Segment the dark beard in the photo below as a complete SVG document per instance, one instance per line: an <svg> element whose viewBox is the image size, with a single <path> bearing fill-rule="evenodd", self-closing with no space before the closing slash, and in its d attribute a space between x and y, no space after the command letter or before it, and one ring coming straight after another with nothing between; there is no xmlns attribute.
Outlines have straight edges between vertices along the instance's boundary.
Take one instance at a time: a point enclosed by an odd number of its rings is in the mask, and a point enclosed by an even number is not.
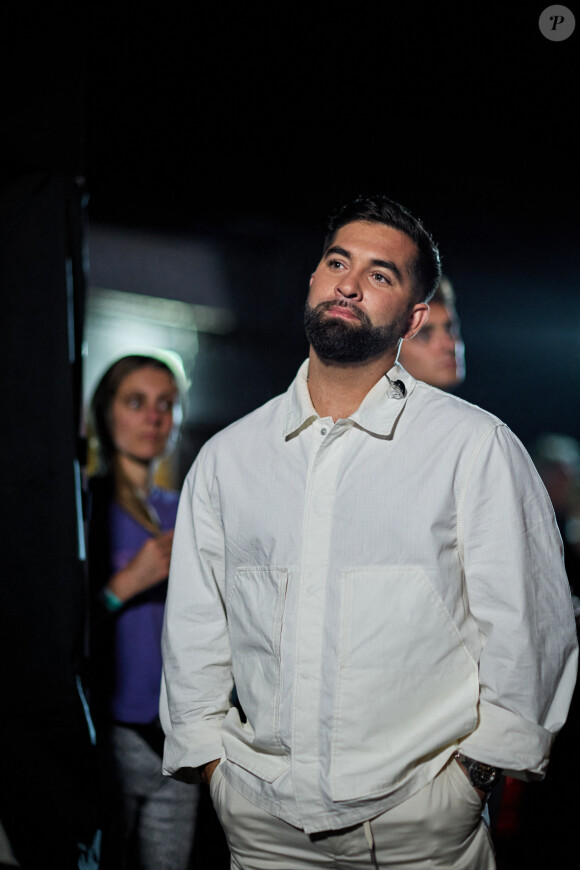
<svg viewBox="0 0 580 870"><path fill-rule="evenodd" d="M396 347L407 326L407 315L386 326L373 326L366 313L345 302L330 301L319 303L314 309L306 302L304 317L304 324L307 338L319 358L325 362L344 363L360 363L378 356L391 349ZM340 318L324 317L324 312L336 306L346 307L358 318L358 323Z"/></svg>

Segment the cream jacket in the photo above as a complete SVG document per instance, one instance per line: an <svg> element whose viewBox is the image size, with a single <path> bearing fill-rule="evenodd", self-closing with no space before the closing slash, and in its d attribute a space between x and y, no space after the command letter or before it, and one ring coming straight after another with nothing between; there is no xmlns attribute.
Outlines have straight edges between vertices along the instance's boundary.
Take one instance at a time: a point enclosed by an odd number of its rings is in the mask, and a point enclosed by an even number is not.
<svg viewBox="0 0 580 870"><path fill-rule="evenodd" d="M164 772L180 776L212 759L222 757L224 776L254 803L310 833L355 824L396 805L433 778L456 749L525 779L544 776L553 737L565 720L576 674L577 646L570 592L563 568L561 544L549 498L520 442L502 422L480 409L416 381L398 365L388 375L405 383L404 397L383 377L348 420L319 419L309 398L306 361L288 391L220 433L203 447L184 485L175 532L163 642L164 664L161 715L166 735ZM243 721L230 699L234 683L247 721Z"/></svg>

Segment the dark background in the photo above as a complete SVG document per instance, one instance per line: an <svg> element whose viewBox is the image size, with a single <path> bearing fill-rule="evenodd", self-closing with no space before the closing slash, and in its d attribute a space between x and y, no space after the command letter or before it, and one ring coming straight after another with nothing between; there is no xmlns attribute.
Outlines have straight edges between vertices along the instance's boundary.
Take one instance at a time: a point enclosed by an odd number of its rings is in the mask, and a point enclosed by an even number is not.
<svg viewBox="0 0 580 870"><path fill-rule="evenodd" d="M47 866L75 866L65 860L91 813L77 780L90 763L74 686L82 651L82 554L78 549L74 460L84 462L75 440L79 430L81 362L79 353L92 224L140 228L210 240L222 251L239 325L234 333L200 349L194 375L221 400L199 425L202 437L286 387L307 350L301 327L301 311L310 269L316 264L327 214L358 193L385 192L422 218L441 246L444 267L455 284L467 353L468 377L459 394L500 415L527 444L546 428L579 437L578 373L580 360L577 167L578 31L562 43L543 38L536 23L545 4L494 3L441 9L441 4L327 4L197 8L193 3L133 4L117 3L3 7L0 30L3 91L3 159L0 165L0 280L7 333L2 344L3 400L1 499L6 546L1 594L0 658L8 667L0 716L3 771L0 812L23 866L38 867L36 847Z"/></svg>
<svg viewBox="0 0 580 870"><path fill-rule="evenodd" d="M247 390L247 410L285 387L307 350L301 332L301 313L309 266L317 262L322 231L329 212L358 193L385 192L422 218L441 246L444 266L455 283L467 347L468 379L460 394L500 415L527 443L546 427L580 435L580 410L575 399L580 361L577 238L578 225L576 128L578 32L563 43L543 38L536 23L544 4L486 4L468 11L417 4L361 4L341 10L329 3L306 10L288 5L268 12L247 8L209 12L172 7L130 15L100 7L90 16L86 86L86 143L84 158L92 219L217 236L235 280L233 305L244 314L236 343L255 346L265 386ZM228 365L229 377L240 378L233 365Z"/></svg>
<svg viewBox="0 0 580 870"><path fill-rule="evenodd" d="M564 42L550 42L539 33L538 18L545 4L490 4L468 10L412 4L361 4L341 10L331 3L311 7L200 9L180 2L136 9L123 4L102 3L41 12L2 30L9 56L13 123L8 125L9 157L3 171L16 176L33 171L83 177L88 195L88 221L217 239L232 280L232 305L239 313L239 331L222 344L227 375L211 355L215 383L233 394L231 415L223 405L214 422L220 425L285 387L307 350L301 331L301 311L310 267L316 263L327 214L358 193L383 192L405 204L424 221L440 245L444 268L455 284L467 347L468 379L459 394L498 413L527 443L546 427L580 434L580 410L574 396L580 359L577 238L579 213L577 191L578 30ZM237 347L248 365L253 385L245 384L231 359ZM201 356L199 377L210 379Z"/></svg>

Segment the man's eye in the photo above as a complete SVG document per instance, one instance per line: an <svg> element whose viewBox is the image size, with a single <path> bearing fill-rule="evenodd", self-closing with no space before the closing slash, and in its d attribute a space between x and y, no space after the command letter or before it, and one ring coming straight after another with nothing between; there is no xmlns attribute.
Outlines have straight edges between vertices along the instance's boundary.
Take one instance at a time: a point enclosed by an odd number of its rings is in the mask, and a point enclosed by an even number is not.
<svg viewBox="0 0 580 870"><path fill-rule="evenodd" d="M332 269L338 269L342 267L343 265L340 261L336 260L329 260L328 262L328 266Z"/></svg>
<svg viewBox="0 0 580 870"><path fill-rule="evenodd" d="M126 401L127 407L131 409L139 409L141 406L141 401L139 397L129 397Z"/></svg>
<svg viewBox="0 0 580 870"><path fill-rule="evenodd" d="M385 275L381 273L374 273L374 277L377 282L379 283L392 284L392 283L388 276Z"/></svg>
<svg viewBox="0 0 580 870"><path fill-rule="evenodd" d="M162 400L158 405L158 410L162 412L167 412L172 410L173 408L173 403L169 400Z"/></svg>

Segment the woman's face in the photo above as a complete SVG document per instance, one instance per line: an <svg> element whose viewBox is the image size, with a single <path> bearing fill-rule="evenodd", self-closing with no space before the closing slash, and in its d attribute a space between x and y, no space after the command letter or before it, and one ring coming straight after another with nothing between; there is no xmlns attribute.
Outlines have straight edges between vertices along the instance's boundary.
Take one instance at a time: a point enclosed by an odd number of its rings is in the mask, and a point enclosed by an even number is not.
<svg viewBox="0 0 580 870"><path fill-rule="evenodd" d="M146 366L131 372L122 380L111 406L111 434L116 449L121 453L142 462L149 462L163 453L172 428L173 418L173 406L177 396L176 384L168 371Z"/></svg>

